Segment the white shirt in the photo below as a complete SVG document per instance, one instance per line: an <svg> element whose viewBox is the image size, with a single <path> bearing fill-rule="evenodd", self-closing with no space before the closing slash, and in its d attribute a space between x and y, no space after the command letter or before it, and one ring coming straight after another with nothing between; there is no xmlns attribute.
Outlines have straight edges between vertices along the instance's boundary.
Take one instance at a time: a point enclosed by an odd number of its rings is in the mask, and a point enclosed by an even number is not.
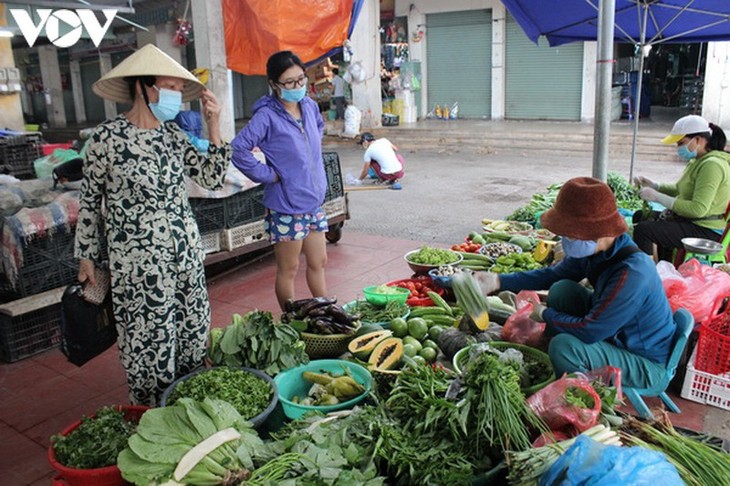
<svg viewBox="0 0 730 486"><path fill-rule="evenodd" d="M381 172L385 174L393 174L402 170L402 165L398 159L390 141L385 138L381 138L370 143L364 155L364 161L369 162L376 161L380 166Z"/></svg>
<svg viewBox="0 0 730 486"><path fill-rule="evenodd" d="M332 83L334 88L334 92L333 97L345 97L344 89L345 91L345 81L341 76L337 75L333 78Z"/></svg>

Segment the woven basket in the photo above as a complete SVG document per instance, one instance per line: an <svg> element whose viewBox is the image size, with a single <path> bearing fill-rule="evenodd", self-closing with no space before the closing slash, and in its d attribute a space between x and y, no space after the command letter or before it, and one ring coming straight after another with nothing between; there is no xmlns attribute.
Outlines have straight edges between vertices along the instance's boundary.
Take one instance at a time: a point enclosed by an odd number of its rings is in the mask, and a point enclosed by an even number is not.
<svg viewBox="0 0 730 486"><path fill-rule="evenodd" d="M351 334L338 334L324 335L302 332L300 334L302 340L305 344L305 350L310 359L331 358L336 358L347 352L347 347L350 341L355 338L360 325L358 322L356 327Z"/></svg>

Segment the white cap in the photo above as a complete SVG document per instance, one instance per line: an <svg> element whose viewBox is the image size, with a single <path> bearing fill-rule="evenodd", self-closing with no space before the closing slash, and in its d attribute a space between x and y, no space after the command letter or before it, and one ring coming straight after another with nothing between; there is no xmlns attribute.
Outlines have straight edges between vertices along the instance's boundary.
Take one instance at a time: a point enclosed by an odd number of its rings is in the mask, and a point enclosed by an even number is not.
<svg viewBox="0 0 730 486"><path fill-rule="evenodd" d="M688 115L676 121L669 135L662 139L662 143L670 145L676 143L686 136L692 134L707 133L712 134L712 130L707 120L697 115Z"/></svg>

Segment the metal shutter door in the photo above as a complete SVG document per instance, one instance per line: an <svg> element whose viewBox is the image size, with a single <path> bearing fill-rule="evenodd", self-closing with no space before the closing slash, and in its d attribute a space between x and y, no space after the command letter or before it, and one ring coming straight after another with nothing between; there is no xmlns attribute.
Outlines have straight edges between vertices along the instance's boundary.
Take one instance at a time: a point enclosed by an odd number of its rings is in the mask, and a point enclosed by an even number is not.
<svg viewBox="0 0 730 486"><path fill-rule="evenodd" d="M457 101L459 106L459 117L470 118L489 118L491 114L491 93L492 17L491 10L473 10L471 11L453 12L427 15L427 69L428 111L432 110L436 104L452 106Z"/></svg>
<svg viewBox="0 0 730 486"><path fill-rule="evenodd" d="M506 39L506 57L505 61L506 99L505 118L521 119L580 120L583 67L583 42L577 42L556 47L538 46L530 41L513 18L508 15Z"/></svg>

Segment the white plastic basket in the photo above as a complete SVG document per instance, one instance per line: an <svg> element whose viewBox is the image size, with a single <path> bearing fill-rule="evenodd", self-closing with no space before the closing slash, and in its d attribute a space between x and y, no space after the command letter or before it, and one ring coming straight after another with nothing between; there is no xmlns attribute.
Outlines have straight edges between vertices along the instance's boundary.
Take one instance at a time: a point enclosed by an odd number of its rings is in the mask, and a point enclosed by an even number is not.
<svg viewBox="0 0 730 486"><path fill-rule="evenodd" d="M221 251L221 232L215 232L201 235L201 241L203 249L205 254L215 253Z"/></svg>
<svg viewBox="0 0 730 486"><path fill-rule="evenodd" d="M715 375L695 369L696 349L695 349L688 364L681 392L681 397L693 401L718 407L726 410L730 410L730 373L726 373L722 375Z"/></svg>
<svg viewBox="0 0 730 486"><path fill-rule="evenodd" d="M222 236L221 246L224 251L230 251L260 240L268 238L264 226L264 221L260 220L226 230L222 231Z"/></svg>

